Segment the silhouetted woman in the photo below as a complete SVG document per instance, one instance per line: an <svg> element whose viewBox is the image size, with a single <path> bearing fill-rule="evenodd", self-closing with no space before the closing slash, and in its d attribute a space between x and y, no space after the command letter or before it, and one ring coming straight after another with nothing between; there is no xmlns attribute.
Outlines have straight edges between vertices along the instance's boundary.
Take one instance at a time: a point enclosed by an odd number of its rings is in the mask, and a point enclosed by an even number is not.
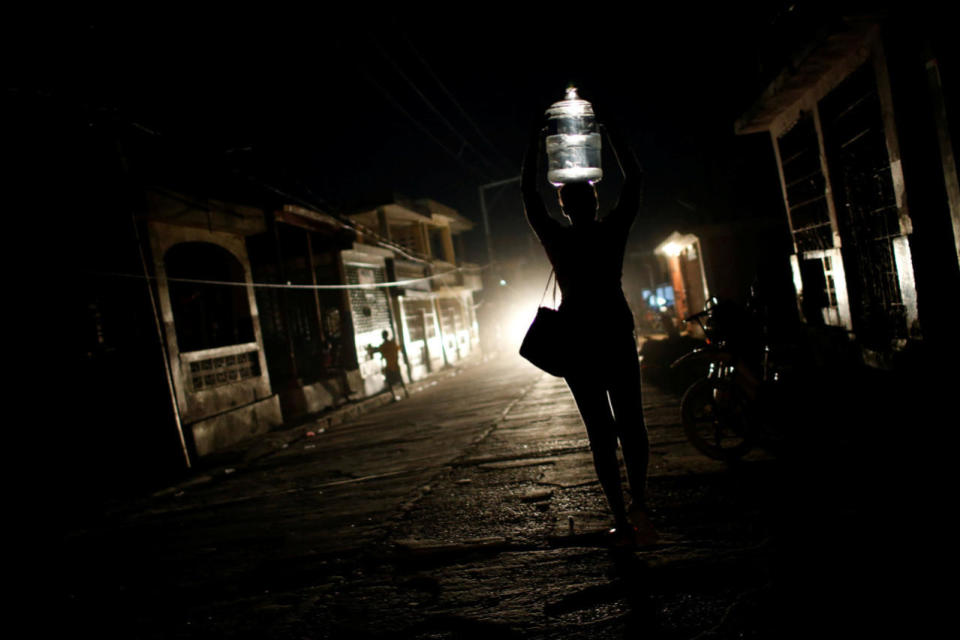
<svg viewBox="0 0 960 640"><path fill-rule="evenodd" d="M566 184L557 191L560 207L572 225L566 227L549 216L539 191L537 163L543 152L543 134L532 139L523 163L521 189L527 218L552 264L562 296L560 310L569 332L569 343L557 347L572 354L573 370L565 379L574 397L586 428L597 475L614 517L616 528L610 531L615 544L650 544L658 538L646 514L645 493L649 448L643 417L640 390L640 374L632 314L621 288L622 265L628 233L640 206L642 172L632 153L623 158L624 183L618 203L604 218L599 218L596 188L588 182ZM632 503L629 512L625 505L616 450L619 440L631 487Z"/></svg>

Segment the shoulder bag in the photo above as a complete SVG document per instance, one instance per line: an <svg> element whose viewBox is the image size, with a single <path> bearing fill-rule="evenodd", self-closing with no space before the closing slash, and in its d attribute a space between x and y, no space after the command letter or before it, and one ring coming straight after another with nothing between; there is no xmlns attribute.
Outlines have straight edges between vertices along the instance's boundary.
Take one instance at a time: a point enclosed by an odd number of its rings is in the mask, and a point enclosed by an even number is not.
<svg viewBox="0 0 960 640"><path fill-rule="evenodd" d="M569 352L563 347L564 342L570 339L565 327L563 314L557 309L543 306L543 299L550 284L550 279L554 278L553 301L556 305L556 284L555 273L551 271L536 315L523 340L519 351L520 355L539 368L554 376L563 377L568 373L570 366Z"/></svg>

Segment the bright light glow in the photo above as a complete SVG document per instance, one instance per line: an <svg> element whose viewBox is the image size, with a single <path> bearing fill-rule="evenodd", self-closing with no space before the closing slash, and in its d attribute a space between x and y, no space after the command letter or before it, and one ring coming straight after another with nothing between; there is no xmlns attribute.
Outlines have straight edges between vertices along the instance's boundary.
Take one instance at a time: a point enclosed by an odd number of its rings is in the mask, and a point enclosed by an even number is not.
<svg viewBox="0 0 960 640"><path fill-rule="evenodd" d="M518 349L535 317L536 309L525 308L527 309L515 310L507 314L504 324L504 339L509 349L514 352Z"/></svg>
<svg viewBox="0 0 960 640"><path fill-rule="evenodd" d="M669 242L661 248L662 253L668 256L673 257L679 256L685 247L679 243L673 242Z"/></svg>
<svg viewBox="0 0 960 640"><path fill-rule="evenodd" d="M662 242L655 250L656 253L667 257L677 257L686 250L693 248L698 242L697 236L690 234L682 234L675 231Z"/></svg>
<svg viewBox="0 0 960 640"><path fill-rule="evenodd" d="M499 282L500 286L506 286L507 284L506 280L502 279Z"/></svg>

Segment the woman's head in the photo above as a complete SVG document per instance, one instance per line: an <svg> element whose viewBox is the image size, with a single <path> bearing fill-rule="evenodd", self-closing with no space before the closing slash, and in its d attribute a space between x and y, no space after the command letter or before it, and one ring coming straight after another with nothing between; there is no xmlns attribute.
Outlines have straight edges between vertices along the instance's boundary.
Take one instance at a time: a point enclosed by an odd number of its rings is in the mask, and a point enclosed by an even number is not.
<svg viewBox="0 0 960 640"><path fill-rule="evenodd" d="M558 191L558 198L562 211L570 220L573 225L595 221L597 217L598 205L597 194L594 185L588 182L575 182L562 185Z"/></svg>

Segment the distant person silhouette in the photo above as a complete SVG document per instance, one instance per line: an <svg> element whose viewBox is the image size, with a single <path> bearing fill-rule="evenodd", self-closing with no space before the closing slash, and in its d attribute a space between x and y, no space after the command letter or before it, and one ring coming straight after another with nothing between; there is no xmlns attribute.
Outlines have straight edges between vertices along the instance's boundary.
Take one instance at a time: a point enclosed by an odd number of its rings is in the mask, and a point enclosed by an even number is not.
<svg viewBox="0 0 960 640"><path fill-rule="evenodd" d="M570 350L574 370L565 377L586 427L597 475L616 522L610 533L614 545L652 544L658 537L648 517L645 496L649 451L648 438L642 412L639 365L632 314L621 288L622 267L628 233L641 203L642 171L631 151L623 159L624 182L618 203L604 218L598 218L598 200L595 186L587 182L564 184L558 191L559 206L572 225L566 227L549 216L538 187L538 160L543 154L543 137L540 131L532 138L523 162L521 188L526 216L553 266L562 295L560 312L569 333L569 343L557 347ZM629 511L625 506L617 454L618 439L623 452L633 499Z"/></svg>
<svg viewBox="0 0 960 640"><path fill-rule="evenodd" d="M381 335L383 341L379 347L368 346L367 350L370 355L379 352L385 361L385 365L383 370L386 382L395 399L398 397L394 394L394 385L399 384L403 389L405 396L409 399L409 393L403 380L399 362L400 349L396 342L389 339L389 332L384 330Z"/></svg>

